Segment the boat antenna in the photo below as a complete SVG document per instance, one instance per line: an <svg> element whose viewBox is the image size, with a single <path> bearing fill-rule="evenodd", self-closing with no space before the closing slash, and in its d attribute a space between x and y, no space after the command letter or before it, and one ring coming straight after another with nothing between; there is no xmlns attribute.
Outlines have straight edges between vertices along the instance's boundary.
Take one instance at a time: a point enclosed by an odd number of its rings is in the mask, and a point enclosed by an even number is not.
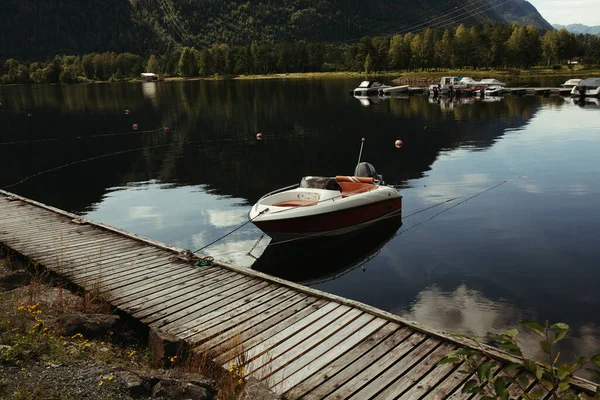
<svg viewBox="0 0 600 400"><path fill-rule="evenodd" d="M362 154L364 144L365 140L365 138L362 138L361 143L361 144L358 160L357 164L360 164L360 162Z"/></svg>

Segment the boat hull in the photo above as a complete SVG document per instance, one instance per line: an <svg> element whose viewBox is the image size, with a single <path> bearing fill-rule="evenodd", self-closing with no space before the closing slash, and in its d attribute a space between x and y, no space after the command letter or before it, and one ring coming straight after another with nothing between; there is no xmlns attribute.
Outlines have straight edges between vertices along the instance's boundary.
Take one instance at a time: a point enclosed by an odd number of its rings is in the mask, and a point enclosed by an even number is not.
<svg viewBox="0 0 600 400"><path fill-rule="evenodd" d="M251 222L276 241L309 236L331 236L340 235L354 231L386 218L401 214L402 204L402 196L354 207L306 216L263 221L257 220Z"/></svg>

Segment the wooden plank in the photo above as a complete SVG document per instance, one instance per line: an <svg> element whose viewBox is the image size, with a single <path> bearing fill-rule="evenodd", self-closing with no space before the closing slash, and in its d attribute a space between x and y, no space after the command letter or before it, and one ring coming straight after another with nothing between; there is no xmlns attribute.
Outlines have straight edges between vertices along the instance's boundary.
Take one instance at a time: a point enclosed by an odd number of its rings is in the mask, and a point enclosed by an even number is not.
<svg viewBox="0 0 600 400"><path fill-rule="evenodd" d="M90 266L89 269L74 271L68 268L63 268L63 273L67 276L74 282L78 284L85 284L90 282L101 283L105 286L111 285L113 283L125 278L132 278L153 270L158 266L170 264L164 260L159 259L153 256L143 256L141 257L128 258L114 261L110 264L103 266Z"/></svg>
<svg viewBox="0 0 600 400"><path fill-rule="evenodd" d="M317 356L323 354L325 350L329 350L334 346L339 345L344 339L358 331L375 318L358 310L351 310L332 323L326 326L311 337L306 338L290 349L283 353L283 356L277 357L267 364L255 369L253 373L255 377L260 377L261 380L265 380L272 390L275 390L277 384L290 376Z"/></svg>
<svg viewBox="0 0 600 400"><path fill-rule="evenodd" d="M215 363L220 365L231 359L235 358L235 355L245 353L246 349L264 341L315 312L330 303L325 300L309 297L306 301L317 299L313 304L305 305L303 301L298 307L293 307L293 312L289 315L285 312L277 314L273 319L261 324L246 331L242 331L240 335L240 344L232 348L219 348L215 353L220 354L214 358Z"/></svg>
<svg viewBox="0 0 600 400"><path fill-rule="evenodd" d="M186 339L193 346L209 340L226 331L232 329L238 324L243 322L255 315L265 311L281 303L294 302L294 296L300 295L283 288L277 288L277 289L254 299L249 299L246 312L243 310L234 314L232 313L230 317L227 315L223 318L213 319L210 324L205 325L207 329L199 328L199 332Z"/></svg>
<svg viewBox="0 0 600 400"><path fill-rule="evenodd" d="M429 392L452 373L457 367L453 364L447 364L439 365L436 363L430 371L418 381L406 392L401 395L398 399L410 400L420 398Z"/></svg>
<svg viewBox="0 0 600 400"><path fill-rule="evenodd" d="M125 270L119 273L115 273L111 275L106 275L100 274L96 276L88 277L81 279L83 282L92 280L97 285L97 289L100 294L111 294L116 293L117 289L137 283L133 290L151 285L162 278L167 275L172 275L174 271L171 262L158 259L154 260L149 260L139 261L140 267L136 267L138 260L123 264ZM183 265L181 271L187 271L193 268ZM138 283L143 282L143 284Z"/></svg>
<svg viewBox="0 0 600 400"><path fill-rule="evenodd" d="M314 374L285 393L285 398L302 398L311 390L318 390L323 396L329 393L346 381L352 377L358 372L356 368L350 366L362 357L367 357L368 353L372 360L376 360L390 348L394 347L411 335L413 331L405 327L401 327L393 322L388 324L347 353ZM374 355L379 348L379 353ZM324 386L319 388L320 384ZM366 362L367 365L371 363Z"/></svg>
<svg viewBox="0 0 600 400"><path fill-rule="evenodd" d="M4 229L4 233L0 232L0 240L11 243L12 245L22 247L32 247L36 250L39 246L52 251L64 247L65 238L76 239L77 241L84 240L89 240L100 236L99 232L82 230L80 226L75 226L68 230L56 230L39 226L37 231L25 232L21 230L17 233ZM107 237L105 234L103 237Z"/></svg>
<svg viewBox="0 0 600 400"><path fill-rule="evenodd" d="M111 303L116 306L123 304L135 305L137 303L147 303L158 297L162 300L173 298L177 288L184 288L192 286L203 281L209 276L226 272L217 268L204 268L202 269L190 268L188 272L177 276L174 280L172 276L165 277L164 279L156 283L160 285L160 291L153 287L133 289L122 295L111 297Z"/></svg>
<svg viewBox="0 0 600 400"><path fill-rule="evenodd" d="M140 253L136 250L131 252L123 252L121 256L115 257L97 262L89 262L78 265L70 259L64 260L66 266L65 270L72 276L76 276L80 279L87 278L93 278L99 275L107 276L117 273L127 272L132 273L146 265L153 264L156 262L165 263L170 263L169 258L152 252Z"/></svg>
<svg viewBox="0 0 600 400"><path fill-rule="evenodd" d="M86 248L84 247L67 250L53 245L41 245L34 248L30 248L31 245L25 246L28 256L35 259L40 259L48 255L52 255L58 264L70 262L74 270L90 264L100 262L109 258L111 252L115 254L118 252L124 252L126 248L122 245L119 246L109 240L96 248L92 247ZM132 249L135 247L130 247L127 249Z"/></svg>
<svg viewBox="0 0 600 400"><path fill-rule="evenodd" d="M357 320L363 313L358 310L345 310L339 309L340 313L336 316L334 310L329 318L322 318L307 328L303 335L296 335L277 345L272 347L269 351L267 357L258 357L248 363L246 368L249 375L264 381L270 386L282 380L287 375L287 365L303 355L312 348L320 344L325 340L329 338L341 328ZM279 373L273 382L267 379L277 373ZM365 321L360 321L361 325Z"/></svg>
<svg viewBox="0 0 600 400"><path fill-rule="evenodd" d="M242 291L238 292L233 296L227 296L218 302L212 304L204 310L197 311L203 318L197 318L192 321L176 326L182 319L177 321L167 332L178 332L174 334L187 340L191 343L197 343L201 332L226 320L232 319L239 314L248 312L269 299L289 290L264 282L254 281L258 283Z"/></svg>
<svg viewBox="0 0 600 400"><path fill-rule="evenodd" d="M290 332L291 327L268 340L253 347L248 349L246 369L248 375L252 375L254 371L262 367L264 363L271 362L278 357L308 338L312 336L331 324L336 323L337 320L343 317L351 311L351 307L340 305L334 309L303 327L302 331ZM356 318L356 310L354 310L350 316Z"/></svg>
<svg viewBox="0 0 600 400"><path fill-rule="evenodd" d="M441 400L451 398L451 395L456 392L460 393L465 382L476 377L473 372L471 374L460 372L462 370L471 370L462 362L454 371L441 382L429 393L422 399L427 400ZM481 361L475 364L475 371L481 362Z"/></svg>
<svg viewBox="0 0 600 400"><path fill-rule="evenodd" d="M69 268L68 273L72 277L75 282L101 278L102 281L107 284L127 276L131 276L146 271L152 271L157 269L161 266L168 265L172 262L165 257L157 257L153 255L144 256L127 259L119 260L110 264L98 266L94 266L89 269L75 270ZM174 268L175 271L180 268Z"/></svg>
<svg viewBox="0 0 600 400"><path fill-rule="evenodd" d="M161 328L170 322L187 315L187 313L180 311L188 309L191 305L196 305L200 308L204 305L209 304L218 300L211 300L212 295L242 283L254 281L249 277L240 276L235 274L224 274L194 286L197 294L196 298L183 297L183 296L148 307L140 308L133 316L139 319L144 319L151 326L155 328Z"/></svg>
<svg viewBox="0 0 600 400"><path fill-rule="evenodd" d="M425 356L416 364L407 370L404 363L398 364L393 367L389 370L389 375L401 376L399 379L394 378L394 383L374 398L377 400L396 398L414 386L418 380L430 370L450 351L457 347L451 343L443 343L433 351ZM379 391L385 387L379 380L371 384L360 392ZM363 398L360 394L354 394L353 399Z"/></svg>
<svg viewBox="0 0 600 400"><path fill-rule="evenodd" d="M266 339L246 345L245 350L246 357L250 360L248 353L249 349L255 349L253 353L257 356L265 353L273 346L282 341L284 341L296 334L300 333L309 326L331 312L332 312L341 307L342 306L338 303L329 302L303 318L297 321L275 334L268 336ZM227 368L235 356L230 354L231 358L227 359L223 366ZM342 307L342 312L346 312L348 310Z"/></svg>
<svg viewBox="0 0 600 400"><path fill-rule="evenodd" d="M222 332L216 337L212 339L203 341L201 344L194 347L193 351L197 353L204 353L221 354L225 351L231 349L234 345L242 344L243 340L242 336L247 332L260 326L265 330L273 325L315 302L318 299L299 293L288 300L272 307L260 314L254 314L244 321L231 326L230 330L226 332Z"/></svg>
<svg viewBox="0 0 600 400"><path fill-rule="evenodd" d="M286 367L286 372L295 371L282 377L272 389L277 393L282 394L314 374L319 369L329 364L378 330L387 323L387 321L364 313L361 318L366 320L364 324L359 326L354 332L350 325L339 331L334 335L291 364ZM274 375L270 377L271 382L275 382L277 377ZM355 320L357 325L359 320ZM372 319L367 320L367 317Z"/></svg>
<svg viewBox="0 0 600 400"><path fill-rule="evenodd" d="M96 250L97 254L83 250L77 250L73 252L73 257L63 253L62 260L66 263L70 263L74 270L85 268L86 265L107 263L116 258L125 258L125 256L134 256L139 253L144 254L157 251L156 249L130 244L119 243L118 242L107 244ZM49 248L43 249L31 249L27 252L29 256L36 259L46 257L53 249Z"/></svg>
<svg viewBox="0 0 600 400"><path fill-rule="evenodd" d="M342 375L335 380L321 386L319 390L310 392L305 398L310 399L324 398L339 399L347 398L364 386L375 379L384 371L400 360L408 367L417 362L419 357L423 354L433 350L440 342L434 338L427 339L426 335L416 332L393 348L394 342L383 342L374 354L369 354L365 357L363 357L353 364L348 371L352 375L349 377ZM373 356L379 356L377 359Z"/></svg>
<svg viewBox="0 0 600 400"><path fill-rule="evenodd" d="M142 308L135 314L136 318L143 319L152 327L162 329L170 323L179 319L187 316L186 310L193 311L209 305L220 300L224 296L222 295L216 298L212 298L221 292L230 293L230 289L240 289L258 284L260 281L251 278L246 276L240 276L236 274L221 274L217 276L210 276L205 280L183 289L181 296L174 295L171 300L165 301L154 302ZM191 292L195 294L191 297L185 294Z"/></svg>
<svg viewBox="0 0 600 400"><path fill-rule="evenodd" d="M149 270L137 272L133 275L126 276L112 282L104 284L101 280L99 290L102 294L108 291L115 292L118 290L124 291L128 291L130 290L125 288L138 288L141 286L146 287L153 286L155 281L161 277L164 273L168 273L168 270L165 271L163 267L170 265L168 264L161 264L157 270Z"/></svg>
<svg viewBox="0 0 600 400"><path fill-rule="evenodd" d="M89 225L79 225L71 222L67 223L49 221L44 218L39 220L26 220L19 223L0 223L0 237L31 238L36 238L45 237L49 233L56 235L56 239L61 239L61 236L77 234L84 234L88 235L95 234L105 234L94 227Z"/></svg>

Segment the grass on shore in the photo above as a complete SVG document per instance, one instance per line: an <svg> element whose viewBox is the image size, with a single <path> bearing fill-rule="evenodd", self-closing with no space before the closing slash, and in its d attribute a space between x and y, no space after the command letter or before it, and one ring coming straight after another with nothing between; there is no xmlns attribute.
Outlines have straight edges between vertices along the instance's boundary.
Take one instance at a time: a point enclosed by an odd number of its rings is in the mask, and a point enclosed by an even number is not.
<svg viewBox="0 0 600 400"><path fill-rule="evenodd" d="M92 293L81 296L77 296L59 286L46 270L0 247L0 277L5 274L25 269L30 275L29 284L6 292L0 291L0 371L5 368L18 372L19 378L18 390L11 395L16 399L30 399L39 398L38 394L53 392L53 388L40 387L40 382L26 378L30 371L38 370L40 365L50 367L64 365L78 365L83 362L101 362L111 370L149 371L157 367L166 370L172 369L190 373L212 379L216 384L219 400L235 400L241 398L246 388L245 373L245 353L243 347L228 370L212 362L212 356L192 353L182 357L175 356L167 357L165 365L157 365L145 338L128 339L116 332L110 332L103 338L87 338L80 333L70 336L62 336L63 328L58 321L61 316L74 313L109 313L110 305ZM111 373L97 378L97 390L102 390L102 386L111 385L115 376ZM0 398L4 398L9 383L0 378ZM230 346L238 345L239 338L235 337Z"/></svg>

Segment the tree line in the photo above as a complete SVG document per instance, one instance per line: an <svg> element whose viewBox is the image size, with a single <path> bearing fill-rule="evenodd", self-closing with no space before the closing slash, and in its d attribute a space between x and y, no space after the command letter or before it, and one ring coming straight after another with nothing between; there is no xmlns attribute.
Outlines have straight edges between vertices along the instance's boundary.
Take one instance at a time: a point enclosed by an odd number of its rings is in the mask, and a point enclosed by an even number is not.
<svg viewBox="0 0 600 400"><path fill-rule="evenodd" d="M21 62L11 58L0 63L0 82L4 84L49 83L73 83L95 81L117 81L135 79L143 72L163 73L167 76L195 77L228 76L255 74L337 71L354 71L375 72L409 70L503 68L530 68L538 65L549 66L565 64L574 57L581 57L587 66L600 64L600 36L573 34L563 29L559 31L541 31L532 26L496 24L462 26L446 29L427 29L423 32L371 37L365 36L355 43L345 44L296 42L272 44L255 42L245 46L229 46L221 43L202 49L186 47L161 55L152 55L147 58L134 54L110 52L63 56L58 55L44 62Z"/></svg>

